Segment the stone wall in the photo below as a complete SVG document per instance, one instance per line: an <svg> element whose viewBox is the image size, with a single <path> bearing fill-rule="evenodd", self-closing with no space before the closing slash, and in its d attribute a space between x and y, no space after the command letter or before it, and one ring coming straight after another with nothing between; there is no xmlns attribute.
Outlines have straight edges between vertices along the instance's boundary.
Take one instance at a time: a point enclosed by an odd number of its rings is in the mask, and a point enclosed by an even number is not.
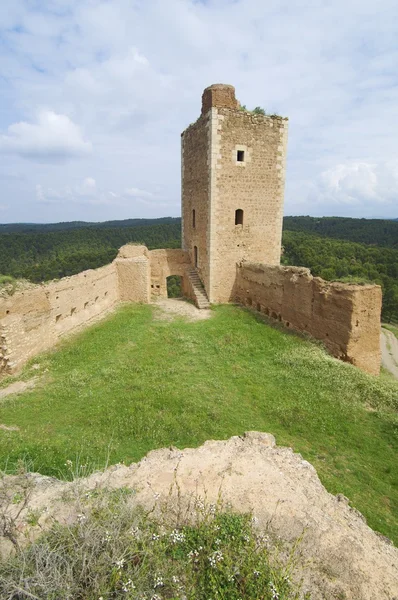
<svg viewBox="0 0 398 600"><path fill-rule="evenodd" d="M150 303L153 296L167 297L167 276L178 275L182 277L184 295L189 298L193 297L188 275L191 265L188 253L180 249L170 249L149 251L144 245L127 244L120 249L117 257L113 263L96 270L89 270L74 276L40 285L33 285L10 296L0 297L0 375L17 371L31 358L40 353L53 347L61 337L87 325L111 311L119 302Z"/></svg>
<svg viewBox="0 0 398 600"><path fill-rule="evenodd" d="M201 117L184 131L182 135L181 157L182 165L182 247L188 253L192 266L196 266L207 291L210 287L210 197L211 173L209 165L211 148L210 137L211 120L209 114ZM197 265L195 265L195 246L197 250Z"/></svg>
<svg viewBox="0 0 398 600"><path fill-rule="evenodd" d="M158 249L149 251L150 266L151 274L151 287L150 291L152 296L157 296L163 298L167 298L167 277L174 275L182 276L182 288L183 292L186 297L191 297L190 287L188 280L188 272L191 267L189 253L179 249Z"/></svg>
<svg viewBox="0 0 398 600"><path fill-rule="evenodd" d="M182 201L183 247L190 254L191 263L195 265L195 246L197 250L197 269L211 302L228 302L234 298L235 264L243 260L279 265L280 259L288 120L283 117L254 114L240 109L233 86L217 84L205 89L202 98L202 113L198 120L182 133ZM236 210L242 211L243 222L236 223Z"/></svg>
<svg viewBox="0 0 398 600"><path fill-rule="evenodd" d="M74 276L45 284L30 287L25 290L17 291L13 296L0 297L0 333L1 337L0 356L0 373L16 371L30 358L54 346L61 337L82 327L111 311L119 299L118 280L116 267L114 263L96 270L89 270Z"/></svg>
<svg viewBox="0 0 398 600"><path fill-rule="evenodd" d="M149 303L151 296L150 290L151 280L149 251L146 246L140 245L128 244L120 248L118 255L114 262L116 266L118 277L118 296L121 301L126 301L140 303Z"/></svg>
<svg viewBox="0 0 398 600"><path fill-rule="evenodd" d="M211 270L212 274L211 298L212 302L228 302L234 298L235 264L243 260L279 265L280 261L282 229L287 131L288 124L287 119L253 114L247 111L218 108L215 118L218 135L213 137L213 155L217 156L215 167L216 178L212 197L213 213ZM243 210L243 224L235 224L235 210ZM238 157L238 151L243 154Z"/></svg>
<svg viewBox="0 0 398 600"><path fill-rule="evenodd" d="M380 342L381 287L375 285L354 285L327 282L319 278L313 277L308 269L297 267L285 267L248 263L237 264L235 295L237 301L282 322L286 326L301 332L305 332L322 341L334 356L351 363L365 371L374 374L379 374L381 357Z"/></svg>

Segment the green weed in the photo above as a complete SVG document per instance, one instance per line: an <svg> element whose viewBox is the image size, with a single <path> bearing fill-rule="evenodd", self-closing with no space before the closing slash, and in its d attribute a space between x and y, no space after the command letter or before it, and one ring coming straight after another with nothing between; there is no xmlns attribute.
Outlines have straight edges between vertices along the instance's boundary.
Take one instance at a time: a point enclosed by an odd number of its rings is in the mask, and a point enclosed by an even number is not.
<svg viewBox="0 0 398 600"><path fill-rule="evenodd" d="M303 598L297 585L291 583L296 557L296 548L284 550L286 557L282 561L281 550L273 545L271 539L258 531L251 516L224 511L217 505L207 505L200 498L196 498L189 519L169 516L162 509L158 516L146 513L132 502L130 496L122 491L102 489L95 494L86 494L76 503L79 511L75 522L67 525L55 524L36 541L7 561L0 561L0 597L5 598L39 598L43 600L60 600L124 598L128 600L207 600L211 598L222 598L230 600L291 600Z"/></svg>

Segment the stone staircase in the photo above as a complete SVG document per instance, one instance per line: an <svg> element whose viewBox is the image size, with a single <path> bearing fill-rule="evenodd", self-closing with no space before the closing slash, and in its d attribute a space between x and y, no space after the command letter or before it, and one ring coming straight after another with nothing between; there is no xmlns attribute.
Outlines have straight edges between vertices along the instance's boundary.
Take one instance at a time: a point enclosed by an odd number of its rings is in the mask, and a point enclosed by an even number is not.
<svg viewBox="0 0 398 600"><path fill-rule="evenodd" d="M189 278L192 288L196 304L199 309L206 309L210 308L210 304L205 290L198 274L195 269L191 269L188 273Z"/></svg>

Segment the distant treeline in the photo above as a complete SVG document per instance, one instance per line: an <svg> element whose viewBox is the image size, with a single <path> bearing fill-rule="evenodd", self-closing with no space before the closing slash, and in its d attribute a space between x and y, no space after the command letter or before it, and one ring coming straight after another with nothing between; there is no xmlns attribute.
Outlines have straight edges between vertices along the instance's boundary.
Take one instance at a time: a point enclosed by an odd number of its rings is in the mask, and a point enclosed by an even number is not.
<svg viewBox="0 0 398 600"><path fill-rule="evenodd" d="M77 229L88 228L104 229L111 228L121 228L143 226L148 226L180 223L181 219L177 217L165 217L154 219L133 219L119 220L100 222L91 222L77 221L54 223L47 224L25 223L0 224L0 234L11 233L34 233L53 232Z"/></svg>
<svg viewBox="0 0 398 600"><path fill-rule="evenodd" d="M385 246L398 248L398 220L366 219L361 219L338 217L327 217L317 218L306 216L289 217L289 216L284 218L284 230L313 233L317 235L367 244L372 245Z"/></svg>
<svg viewBox="0 0 398 600"><path fill-rule="evenodd" d="M178 222L157 225L114 228L98 228L90 227L40 233L11 233L0 235L0 274L28 279L33 282L39 282L71 275L90 268L97 268L112 261L116 256L119 248L128 242L143 243L150 249L159 248L180 248L180 221L174 220Z"/></svg>
<svg viewBox="0 0 398 600"><path fill-rule="evenodd" d="M318 236L304 232L285 230L283 234L283 242L284 252L282 258L282 263L288 265L305 266L311 269L312 274L330 281L338 280L348 282L368 283L373 282L383 286L383 309L382 314L384 320L398 322L398 249L379 246L375 246Z"/></svg>
<svg viewBox="0 0 398 600"><path fill-rule="evenodd" d="M27 224L0 225L0 274L39 282L71 275L86 269L99 267L110 262L116 257L119 247L128 242L142 243L151 248L177 248L181 246L181 219L168 217L163 219L135 219L97 223L72 222L45 225ZM284 221L283 243L284 249L282 263L309 267L314 274L328 280L338 280L379 283L383 289L383 320L398 321L398 221L336 218L286 217Z"/></svg>

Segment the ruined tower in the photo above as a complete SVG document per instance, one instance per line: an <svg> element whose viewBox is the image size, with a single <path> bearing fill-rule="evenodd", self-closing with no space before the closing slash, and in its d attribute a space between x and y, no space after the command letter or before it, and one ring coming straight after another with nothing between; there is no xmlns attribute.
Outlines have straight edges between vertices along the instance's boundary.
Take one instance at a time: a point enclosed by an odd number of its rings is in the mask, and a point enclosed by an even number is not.
<svg viewBox="0 0 398 600"><path fill-rule="evenodd" d="M216 84L205 89L202 98L202 111L198 120L182 133L182 232L183 248L190 253L191 262L196 268L211 303L226 302L234 299L234 287L236 275L236 264L242 261L258 262L275 265L280 264L287 133L287 119L277 116L266 116L243 110L235 97L235 88L229 85Z"/></svg>

